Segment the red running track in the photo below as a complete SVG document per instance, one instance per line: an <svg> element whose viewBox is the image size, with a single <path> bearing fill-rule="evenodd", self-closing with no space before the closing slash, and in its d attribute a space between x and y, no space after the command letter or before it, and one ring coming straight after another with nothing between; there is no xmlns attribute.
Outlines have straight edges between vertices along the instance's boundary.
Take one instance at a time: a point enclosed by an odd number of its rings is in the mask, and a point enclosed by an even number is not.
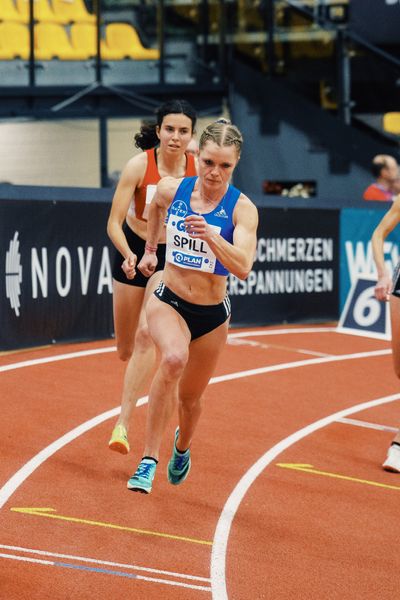
<svg viewBox="0 0 400 600"><path fill-rule="evenodd" d="M138 408L130 435L132 452L126 457L109 452L107 444L119 403L125 365L118 360L111 340L87 344L59 346L7 354L0 357L0 392L2 400L0 483L0 597L8 600L137 599L290 600L350 599L393 600L400 587L396 542L399 537L398 505L400 497L400 476L384 472L380 467L399 419L400 384L393 374L388 342L340 334L332 328L316 326L233 331L214 378L206 393L205 408L192 449L193 469L183 486L172 487L165 476L176 420L170 422L151 496L129 492L125 486L141 455L146 404Z"/></svg>

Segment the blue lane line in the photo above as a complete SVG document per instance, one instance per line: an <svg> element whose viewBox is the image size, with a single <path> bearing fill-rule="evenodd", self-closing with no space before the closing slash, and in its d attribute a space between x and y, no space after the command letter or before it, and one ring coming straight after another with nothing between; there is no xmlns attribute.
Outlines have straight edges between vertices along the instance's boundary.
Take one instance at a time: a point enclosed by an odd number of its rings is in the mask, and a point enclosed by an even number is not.
<svg viewBox="0 0 400 600"><path fill-rule="evenodd" d="M101 568L82 565L77 565L68 563L58 562L53 562L54 566L62 567L81 570L93 572L102 573L124 577L136 579L138 576L132 573L125 572L112 570Z"/></svg>

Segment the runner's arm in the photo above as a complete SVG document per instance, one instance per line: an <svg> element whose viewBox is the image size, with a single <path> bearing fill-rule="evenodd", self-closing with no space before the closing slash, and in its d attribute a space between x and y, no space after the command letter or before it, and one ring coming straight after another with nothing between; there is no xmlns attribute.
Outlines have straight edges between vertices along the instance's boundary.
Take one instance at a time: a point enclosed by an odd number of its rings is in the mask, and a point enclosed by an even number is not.
<svg viewBox="0 0 400 600"><path fill-rule="evenodd" d="M246 279L252 267L254 261L256 249L257 239L258 214L255 206L245 195L241 194L235 208L233 216L234 226L233 243L230 243L226 240L210 226L201 215L191 215L185 219L188 233L193 237L205 240L218 259L225 267L229 272L241 279Z"/></svg>
<svg viewBox="0 0 400 600"><path fill-rule="evenodd" d="M391 231L397 226L400 221L400 195L398 195L389 210L384 216L374 231L371 240L372 244L373 256L377 270L377 274L378 280L375 289L375 295L380 300L387 300L392 288L391 276L386 266L384 256L384 241Z"/></svg>

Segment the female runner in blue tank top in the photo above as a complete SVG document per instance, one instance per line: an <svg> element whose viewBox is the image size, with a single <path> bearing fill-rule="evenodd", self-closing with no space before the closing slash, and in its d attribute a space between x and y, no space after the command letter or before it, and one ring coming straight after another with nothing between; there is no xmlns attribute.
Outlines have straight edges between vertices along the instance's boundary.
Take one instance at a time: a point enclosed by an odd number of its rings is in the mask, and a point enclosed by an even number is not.
<svg viewBox="0 0 400 600"><path fill-rule="evenodd" d="M162 282L148 302L146 311L150 333L160 353L160 363L150 388L144 455L136 471L127 483L129 489L146 493L151 491L158 461L160 445L164 431L174 408L177 388L179 424L175 433L172 455L168 465L168 481L176 486L186 479L191 466L190 446L202 409L202 396L226 342L230 316L230 303L226 294L227 276L231 273L244 280L251 270L255 255L258 218L256 207L247 197L229 183L233 172L240 157L242 137L238 129L227 121L221 120L208 126L200 137L198 176L177 180L167 176L159 182L156 193L150 207L145 253L138 266L144 276L150 276L157 267L157 244L166 223L167 236L166 261Z"/></svg>

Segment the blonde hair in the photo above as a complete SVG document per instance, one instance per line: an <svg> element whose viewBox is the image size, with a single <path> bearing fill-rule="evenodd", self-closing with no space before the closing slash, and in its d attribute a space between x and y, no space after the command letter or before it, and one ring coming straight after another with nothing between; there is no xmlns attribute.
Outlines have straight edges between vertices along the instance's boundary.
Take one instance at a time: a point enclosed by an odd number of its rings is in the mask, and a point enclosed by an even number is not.
<svg viewBox="0 0 400 600"><path fill-rule="evenodd" d="M240 156L243 139L242 135L238 128L226 119L219 119L206 127L201 136L199 142L199 149L202 149L209 140L221 147L226 146L235 146L238 157Z"/></svg>

